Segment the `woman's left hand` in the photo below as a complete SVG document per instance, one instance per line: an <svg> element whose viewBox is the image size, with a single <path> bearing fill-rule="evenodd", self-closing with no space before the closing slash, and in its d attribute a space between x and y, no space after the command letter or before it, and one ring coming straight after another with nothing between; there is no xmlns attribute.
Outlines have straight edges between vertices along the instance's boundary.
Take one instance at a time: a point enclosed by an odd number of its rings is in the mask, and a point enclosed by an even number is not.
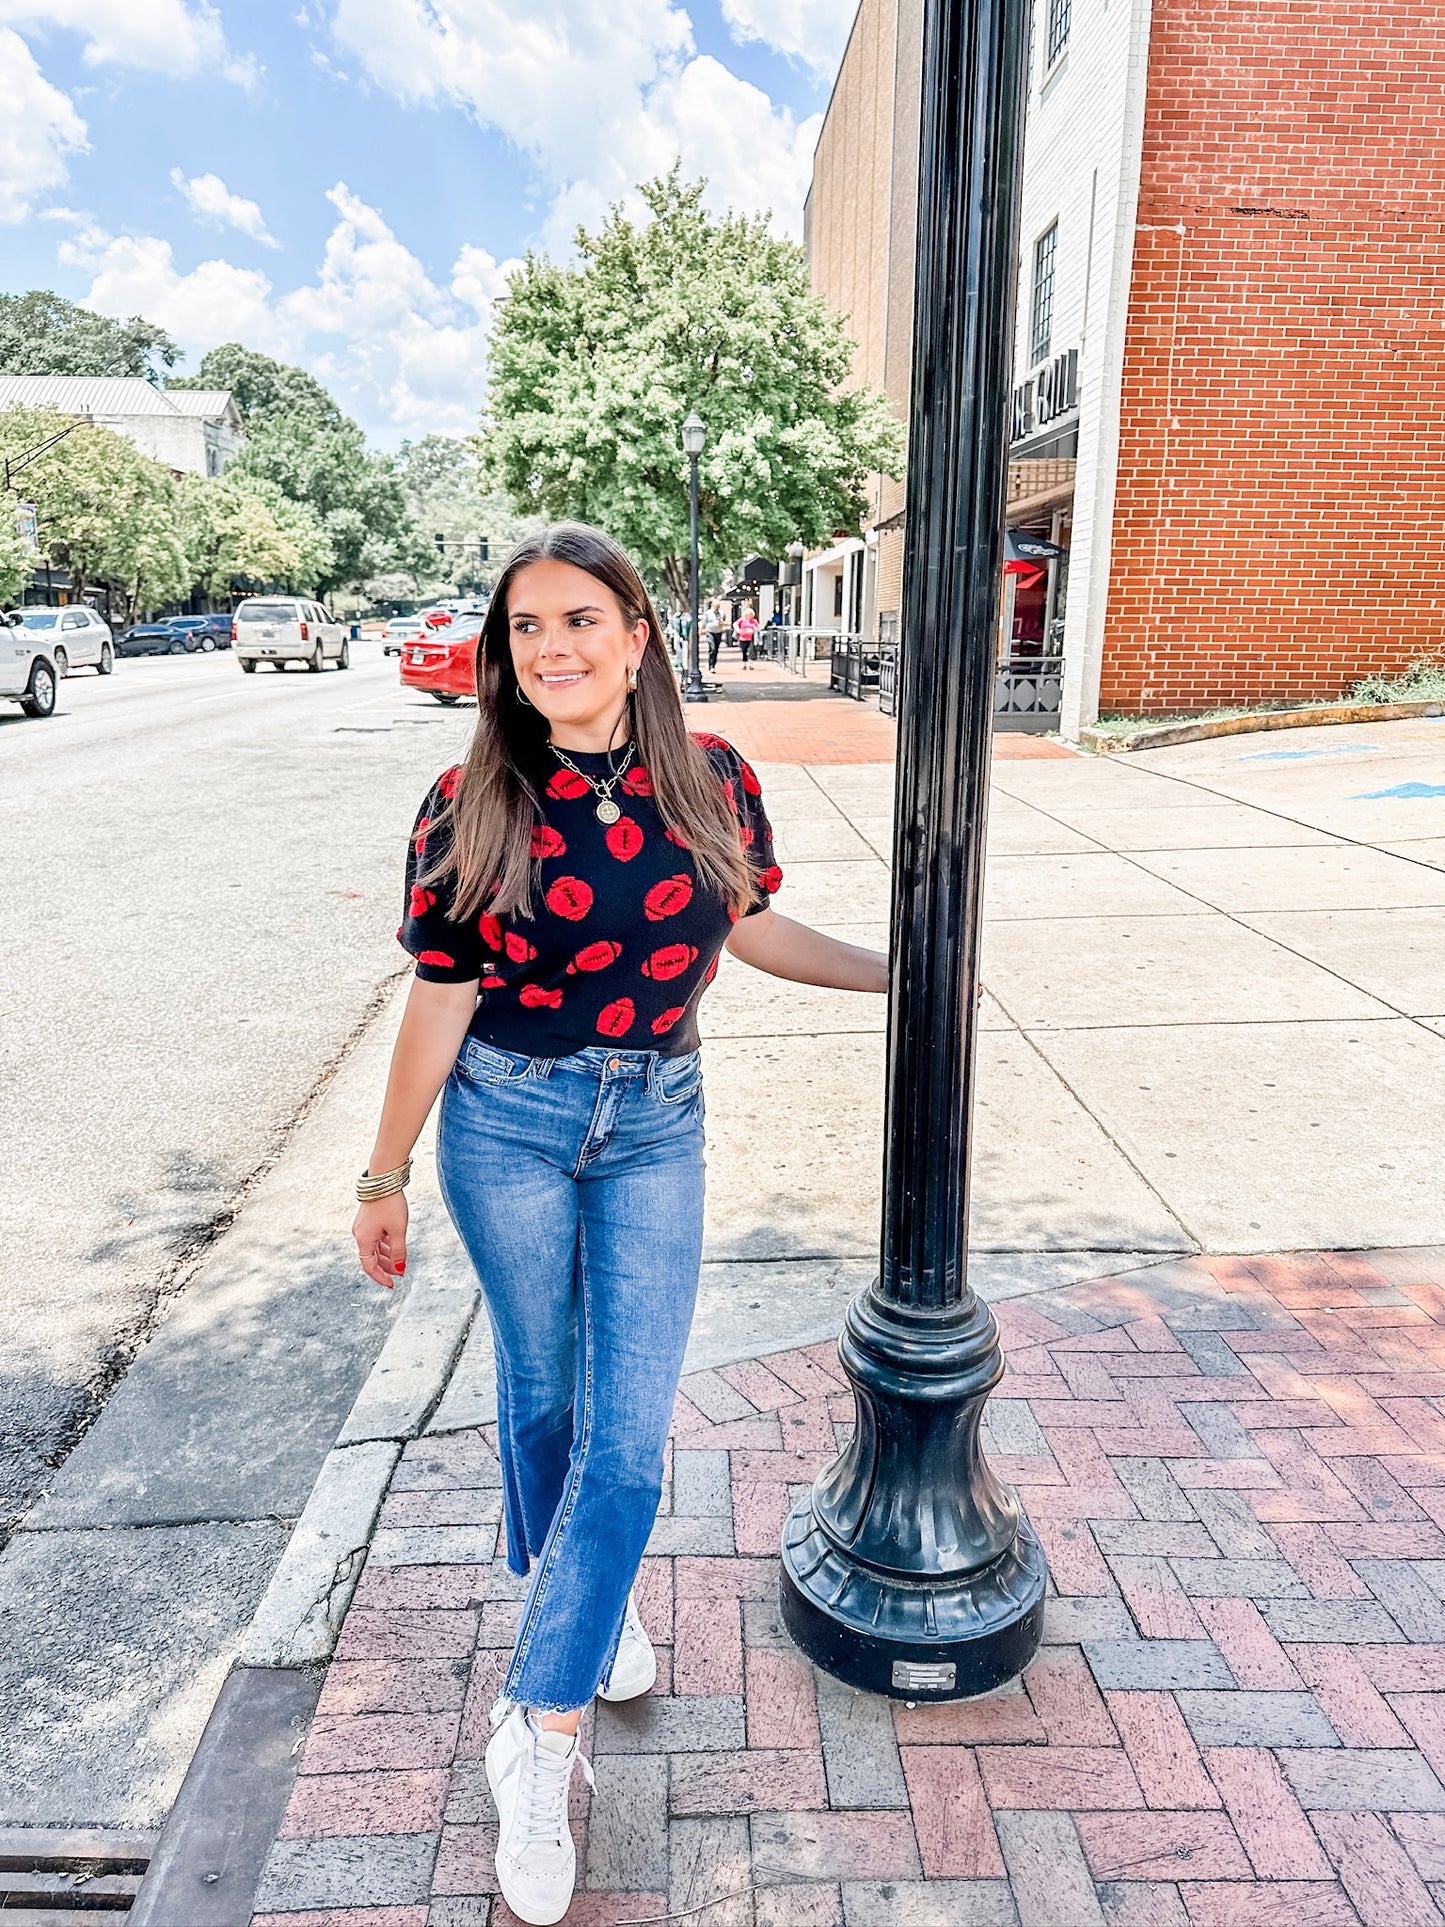
<svg viewBox="0 0 1445 1927"><path fill-rule="evenodd" d="M846 943L825 935L767 908L738 920L727 940L727 948L748 965L780 978L825 987L879 993L888 991L889 963L885 952Z"/></svg>

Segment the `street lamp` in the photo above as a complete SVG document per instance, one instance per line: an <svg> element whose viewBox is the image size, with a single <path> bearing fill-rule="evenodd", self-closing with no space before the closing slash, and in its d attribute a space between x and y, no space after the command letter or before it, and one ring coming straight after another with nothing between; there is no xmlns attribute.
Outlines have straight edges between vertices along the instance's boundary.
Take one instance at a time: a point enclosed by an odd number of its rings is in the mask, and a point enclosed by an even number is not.
<svg viewBox="0 0 1445 1927"><path fill-rule="evenodd" d="M707 439L705 425L694 409L682 425L681 439L690 467L690 616L688 672L682 691L683 702L704 703L709 699L700 674L699 651L699 519L698 484L699 460Z"/></svg>
<svg viewBox="0 0 1445 1927"><path fill-rule="evenodd" d="M863 1689L912 1700L945 1700L985 1693L1023 1670L1041 1640L1046 1564L1037 1536L979 1454L983 1402L1003 1373L996 1320L967 1282L967 1221L977 970L1004 500L1026 28L1025 0L926 0L920 181L906 541L881 1278L849 1308L839 1350L858 1408L854 1439L791 1513L783 1530L782 1616L796 1643L825 1670Z"/></svg>

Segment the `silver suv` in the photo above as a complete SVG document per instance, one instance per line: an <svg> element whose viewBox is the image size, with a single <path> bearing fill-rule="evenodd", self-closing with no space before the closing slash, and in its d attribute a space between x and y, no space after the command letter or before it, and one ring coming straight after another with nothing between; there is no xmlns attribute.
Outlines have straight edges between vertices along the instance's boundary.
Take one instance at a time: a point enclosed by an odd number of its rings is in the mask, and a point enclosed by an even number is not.
<svg viewBox="0 0 1445 1927"><path fill-rule="evenodd" d="M233 649L244 673L254 673L257 662L269 662L280 671L289 662L304 662L308 669L319 674L327 661L334 661L338 670L350 667L348 628L334 620L317 601L291 596L261 596L244 599L236 608L232 624Z"/></svg>

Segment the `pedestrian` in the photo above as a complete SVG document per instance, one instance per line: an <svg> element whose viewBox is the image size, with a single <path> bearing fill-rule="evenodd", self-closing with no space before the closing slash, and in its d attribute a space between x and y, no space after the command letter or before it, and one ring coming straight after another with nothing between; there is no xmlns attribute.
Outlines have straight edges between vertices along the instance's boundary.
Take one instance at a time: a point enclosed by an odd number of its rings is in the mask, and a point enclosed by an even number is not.
<svg viewBox="0 0 1445 1927"><path fill-rule="evenodd" d="M758 633L759 625L751 604L746 604L735 625L735 631L740 648L743 666L749 667L751 651Z"/></svg>
<svg viewBox="0 0 1445 1927"><path fill-rule="evenodd" d="M758 779L739 753L718 736L690 736L653 605L631 560L599 530L563 523L523 540L504 565L481 633L476 727L463 763L441 775L423 803L408 847L402 944L417 959L353 1233L365 1273L385 1287L406 1271L407 1183L413 1146L439 1093L438 1165L445 1204L480 1277L495 1345L506 1562L529 1581L485 1759L500 1824L495 1866L502 1895L522 1921L558 1922L572 1899L576 1860L566 1812L582 1714L595 1695L618 1702L649 1691L657 1665L631 1590L659 1503L665 1447L700 1275L703 1198L703 1098L695 1009L724 948L761 971L801 983L876 991L886 988L886 958L805 928L769 907L781 879Z"/></svg>
<svg viewBox="0 0 1445 1927"><path fill-rule="evenodd" d="M707 644L709 671L715 671L726 625L721 611L717 603L713 602L709 606L703 625Z"/></svg>

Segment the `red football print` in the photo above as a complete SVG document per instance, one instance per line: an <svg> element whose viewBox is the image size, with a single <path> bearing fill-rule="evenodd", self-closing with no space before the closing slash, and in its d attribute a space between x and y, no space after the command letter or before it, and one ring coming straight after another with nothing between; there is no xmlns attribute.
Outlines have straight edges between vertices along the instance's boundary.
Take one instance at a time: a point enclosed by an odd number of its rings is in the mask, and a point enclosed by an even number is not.
<svg viewBox="0 0 1445 1927"><path fill-rule="evenodd" d="M426 950L418 953L417 961L423 964L451 968L455 968L455 960L449 955L443 952L435 950Z"/></svg>
<svg viewBox="0 0 1445 1927"><path fill-rule="evenodd" d="M740 842L744 848L750 847L755 840L755 834L751 826L740 822L739 827Z"/></svg>
<svg viewBox="0 0 1445 1927"><path fill-rule="evenodd" d="M588 794L589 787L585 779L576 772L560 767L547 784L546 794L555 800L576 800Z"/></svg>
<svg viewBox="0 0 1445 1927"><path fill-rule="evenodd" d="M672 979L687 970L697 957L698 952L695 947L684 944L673 944L656 949L642 964L641 971L644 976L656 981Z"/></svg>
<svg viewBox="0 0 1445 1927"><path fill-rule="evenodd" d="M651 797L654 793L652 780L647 769L641 766L636 766L628 770L622 780L622 788L626 794L636 797Z"/></svg>
<svg viewBox="0 0 1445 1927"><path fill-rule="evenodd" d="M711 983L717 975L720 959L716 956L705 974L703 981L705 986Z"/></svg>
<svg viewBox="0 0 1445 1927"><path fill-rule="evenodd" d="M410 892L408 908L408 915L414 918L421 917L434 905L436 900L435 893L418 885L413 885Z"/></svg>
<svg viewBox="0 0 1445 1927"><path fill-rule="evenodd" d="M520 933L509 931L505 934L504 943L506 954L512 962L523 963L536 959L537 951Z"/></svg>
<svg viewBox="0 0 1445 1927"><path fill-rule="evenodd" d="M485 914L479 920L479 930L484 942L494 951L500 951L503 944L503 935L500 922L495 915Z"/></svg>
<svg viewBox="0 0 1445 1927"><path fill-rule="evenodd" d="M596 972L609 966L621 953L622 946L618 943L609 941L599 941L581 948L567 967L568 975L580 972Z"/></svg>
<svg viewBox="0 0 1445 1927"><path fill-rule="evenodd" d="M426 845L426 833L430 826L430 818L424 815L417 824L414 834L414 847L417 857L425 855Z"/></svg>
<svg viewBox="0 0 1445 1927"><path fill-rule="evenodd" d="M546 893L546 903L553 913L568 920L576 921L582 919L592 907L593 895L591 887L582 879L570 876L563 876L554 881Z"/></svg>
<svg viewBox="0 0 1445 1927"><path fill-rule="evenodd" d="M745 761L741 765L741 775L744 789L750 796L761 796L761 785L752 766Z"/></svg>
<svg viewBox="0 0 1445 1927"><path fill-rule="evenodd" d="M670 1031L684 1014L685 1006L668 1009L652 1020L651 1029L655 1035L663 1035Z"/></svg>
<svg viewBox="0 0 1445 1927"><path fill-rule="evenodd" d="M461 766L454 766L442 774L436 786L439 793L445 800L451 800L454 796L462 776Z"/></svg>
<svg viewBox="0 0 1445 1927"><path fill-rule="evenodd" d="M644 911L648 920L659 921L684 909L693 895L693 884L688 876L681 874L659 881L644 896Z"/></svg>
<svg viewBox="0 0 1445 1927"><path fill-rule="evenodd" d="M783 879L783 874L780 866L773 864L761 871L758 877L759 882L768 894L776 893L781 886Z"/></svg>
<svg viewBox="0 0 1445 1927"><path fill-rule="evenodd" d="M566 843L560 833L550 826L543 824L535 827L532 834L530 852L532 858L538 860L560 856L566 851Z"/></svg>
<svg viewBox="0 0 1445 1927"><path fill-rule="evenodd" d="M629 862L643 848L644 838L639 825L629 817L623 816L606 830L605 841L610 853L620 862Z"/></svg>
<svg viewBox="0 0 1445 1927"><path fill-rule="evenodd" d="M694 734L694 740L701 748L725 750L730 747L723 738L711 733L698 732Z"/></svg>
<svg viewBox="0 0 1445 1927"><path fill-rule="evenodd" d="M636 1014L634 1003L630 998L622 997L604 1006L597 1019L597 1029L602 1035L614 1038L624 1035L631 1027L635 1020Z"/></svg>
<svg viewBox="0 0 1445 1927"><path fill-rule="evenodd" d="M548 989L540 985L532 984L524 984L518 992L518 1001L523 1007L557 1009L562 1005L562 991L558 989Z"/></svg>
<svg viewBox="0 0 1445 1927"><path fill-rule="evenodd" d="M665 833L667 839L679 847L685 849L691 848L686 842L673 828L666 828Z"/></svg>
<svg viewBox="0 0 1445 1927"><path fill-rule="evenodd" d="M728 778L723 785L725 795L730 805L736 812L737 806L737 801L735 789L732 780Z"/></svg>

